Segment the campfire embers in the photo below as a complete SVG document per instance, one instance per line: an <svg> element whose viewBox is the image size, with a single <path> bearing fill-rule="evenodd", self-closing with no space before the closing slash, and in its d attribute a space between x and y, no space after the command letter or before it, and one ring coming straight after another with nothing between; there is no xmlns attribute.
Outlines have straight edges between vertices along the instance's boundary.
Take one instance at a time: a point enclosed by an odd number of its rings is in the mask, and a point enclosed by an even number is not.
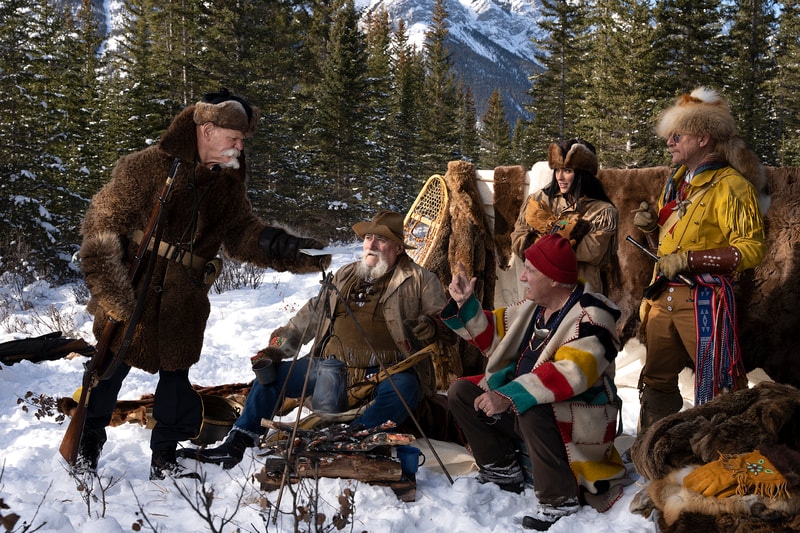
<svg viewBox="0 0 800 533"><path fill-rule="evenodd" d="M414 436L395 432L396 424L390 421L379 426L368 428L343 424L332 425L318 430L308 430L298 429L294 444L294 452L301 453L306 451L355 452L367 452L383 446L394 446L407 445L415 440ZM291 425L270 421L267 426L282 433L288 437L273 445L273 449L285 452L288 438L292 431Z"/></svg>
<svg viewBox="0 0 800 533"><path fill-rule="evenodd" d="M415 497L413 480L404 479L399 460L391 456L391 447L410 444L415 440L414 436L396 432L396 423L390 422L371 428L339 424L317 430L297 429L290 457L287 459L288 442L293 430L292 425L271 421L264 421L266 426L277 431L279 439L266 447L258 455L264 459L264 469L254 477L261 482L261 490L274 490L278 488L284 471L288 471L288 481L296 482L301 478L326 477L356 479L362 482L389 485L405 501L413 501Z"/></svg>

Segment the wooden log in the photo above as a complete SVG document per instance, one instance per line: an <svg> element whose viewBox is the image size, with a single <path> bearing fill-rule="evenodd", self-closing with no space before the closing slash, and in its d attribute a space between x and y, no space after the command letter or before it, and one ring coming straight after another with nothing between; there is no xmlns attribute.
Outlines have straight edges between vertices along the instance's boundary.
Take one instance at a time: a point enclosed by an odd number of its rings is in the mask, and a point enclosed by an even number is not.
<svg viewBox="0 0 800 533"><path fill-rule="evenodd" d="M410 479L403 478L393 481L374 481L367 484L372 485L391 487L398 499L404 502L412 502L416 500L416 482L414 478ZM281 485L281 473L261 471L253 476L260 484L261 491L269 492L279 490ZM291 477L286 481L292 483L297 483L306 478Z"/></svg>
<svg viewBox="0 0 800 533"><path fill-rule="evenodd" d="M385 481L399 481L402 476L400 463L397 459L387 456L359 453L348 454L336 453L324 453L304 452L293 461L293 476L303 478L323 477L353 479L364 482ZM281 474L286 463L284 458L277 456L266 456L262 472L268 474Z"/></svg>

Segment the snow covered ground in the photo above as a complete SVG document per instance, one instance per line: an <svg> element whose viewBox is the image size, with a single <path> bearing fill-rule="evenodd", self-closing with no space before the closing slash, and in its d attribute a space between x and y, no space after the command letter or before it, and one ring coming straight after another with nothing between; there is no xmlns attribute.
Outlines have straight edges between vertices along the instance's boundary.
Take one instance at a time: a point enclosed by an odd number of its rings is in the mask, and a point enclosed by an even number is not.
<svg viewBox="0 0 800 533"><path fill-rule="evenodd" d="M278 491L264 494L249 477L260 469L259 459L251 452L238 467L226 472L214 465L204 467L205 489L214 492L207 512L197 497L199 484L192 480L149 482L149 430L131 423L108 429L109 439L100 458L99 475L87 490L79 490L57 449L67 426L51 416L35 417L36 408L19 402L30 392L54 397L71 396L82 380L82 359L35 363L26 362L0 367L0 462L3 468L0 483L0 516L19 515L14 531L69 532L109 533L135 531L186 532L213 531L233 532L295 531L292 514L280 515L275 523L265 517L260 504L262 497L275 504ZM347 487L354 491L354 514L344 531L395 532L522 532L521 519L535 508L536 501L531 487L519 496L502 492L496 486L477 484L474 472L454 478L452 486L430 455L417 474L417 499L411 503L400 502L390 489L336 479L320 479L318 510L327 516L324 531L336 531L329 518L339 509L338 498ZM265 345L272 330L283 324L309 298L318 293L320 275L296 275L266 271L260 288L235 290L211 295L212 305L201 361L191 369L190 378L195 385L207 386L250 381L249 357ZM38 283L25 288L22 299L33 307L22 306L19 293L0 285L0 304L5 301L9 309L0 313L0 342L42 334L56 329L48 318L58 311L61 316L74 317L76 334L93 343L90 317L77 300L72 286L53 287ZM626 488L624 496L610 511L601 514L588 507L552 526L552 532L655 532L655 524L629 512L628 505L639 487L635 484ZM623 419L626 433L634 433L639 409L635 383L640 366L638 352L625 350L620 356L617 380L624 400ZM154 391L157 377L134 369L125 381L119 399L135 399ZM333 269L355 259L359 246L341 248L348 253L334 256ZM282 498L281 509L290 513L294 501L287 491ZM310 526L301 523L300 531L308 531Z"/></svg>

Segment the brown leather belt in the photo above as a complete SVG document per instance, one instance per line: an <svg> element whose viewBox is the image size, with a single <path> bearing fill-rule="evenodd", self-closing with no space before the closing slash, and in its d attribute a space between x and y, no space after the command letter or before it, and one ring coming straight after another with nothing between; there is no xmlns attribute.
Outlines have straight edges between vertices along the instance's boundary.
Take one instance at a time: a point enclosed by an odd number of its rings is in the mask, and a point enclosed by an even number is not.
<svg viewBox="0 0 800 533"><path fill-rule="evenodd" d="M158 255L183 265L199 273L203 273L206 265L209 261L201 257L192 254L178 246L165 241L160 241L157 253ZM144 234L142 230L134 230L132 234L132 238L138 245L142 241ZM149 251L153 251L153 242L152 238L147 247Z"/></svg>

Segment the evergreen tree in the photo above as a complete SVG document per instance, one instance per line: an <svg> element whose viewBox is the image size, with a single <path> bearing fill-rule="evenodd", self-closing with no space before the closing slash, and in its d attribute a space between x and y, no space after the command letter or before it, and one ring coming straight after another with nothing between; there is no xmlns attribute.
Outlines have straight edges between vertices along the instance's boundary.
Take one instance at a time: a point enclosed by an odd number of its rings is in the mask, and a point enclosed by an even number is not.
<svg viewBox="0 0 800 533"><path fill-rule="evenodd" d="M539 50L534 57L544 69L532 77L533 83L529 94L532 100L526 108L532 115L532 127L526 130L533 137L526 142L535 147L535 156L540 160L546 156L547 146L552 142L581 135L578 129L583 112L582 100L587 88L586 79L586 65L588 50L587 35L589 31L587 1L568 2L564 0L542 0L540 27L548 33L546 37L534 40Z"/></svg>
<svg viewBox="0 0 800 533"><path fill-rule="evenodd" d="M515 164L519 164L531 169L535 163L542 160L535 155L536 150L532 144L533 136L527 131L530 126L524 119L518 118L513 131L511 149L512 153L511 157Z"/></svg>
<svg viewBox="0 0 800 533"><path fill-rule="evenodd" d="M459 118L459 135L460 141L459 146L459 150L463 159L469 161L473 162L478 165L480 157L480 140L477 123L477 119L474 99L469 85L464 90L460 81L458 93L462 95L461 99L463 103L460 109Z"/></svg>
<svg viewBox="0 0 800 533"><path fill-rule="evenodd" d="M651 46L653 35L651 11L647 0L603 0L595 4L592 10L593 31L590 39L593 61L588 63L587 77L592 85L584 97L583 135L596 146L601 165L613 168L625 168L651 166L662 162L663 144L654 134L652 124L654 114L653 105L657 92L652 83L658 67L653 57Z"/></svg>
<svg viewBox="0 0 800 533"><path fill-rule="evenodd" d="M2 220L0 227L0 259L3 272L27 273L21 259L26 247L26 237L32 228L31 219L39 214L35 197L36 183L35 169L40 166L42 147L33 134L37 108L43 109L41 96L30 91L35 75L30 67L34 54L29 37L34 21L34 15L28 0L8 0L0 3L0 58L0 213Z"/></svg>
<svg viewBox="0 0 800 533"><path fill-rule="evenodd" d="M488 101L487 110L483 117L480 135L481 146L480 151L480 166L484 169L492 169L498 166L513 164L510 128L506 119L502 96L499 90L495 89Z"/></svg>
<svg viewBox="0 0 800 533"><path fill-rule="evenodd" d="M706 86L721 90L729 74L726 65L720 61L724 56L725 41L723 37L722 18L719 0L658 0L654 12L656 28L652 44L654 60L658 67L654 81L664 105L671 105L674 97L680 94L688 93L698 86Z"/></svg>
<svg viewBox="0 0 800 533"><path fill-rule="evenodd" d="M402 205L395 204L394 200L398 195L398 184L402 181L392 160L393 147L396 143L391 117L392 109L392 67L391 63L392 41L392 31L388 13L385 9L374 13L369 13L364 18L367 60L368 94L365 127L369 142L367 146L368 152L364 155L368 158L370 171L376 182L375 194L383 197L384 207L403 210Z"/></svg>
<svg viewBox="0 0 800 533"><path fill-rule="evenodd" d="M422 151L421 131L425 72L422 55L409 45L404 21L401 19L392 37L392 75L393 85L391 93L391 125L394 133L392 151L390 155L394 168L394 174L399 183L394 200L397 205L410 207L419 189L418 185L430 176L425 176L420 155Z"/></svg>
<svg viewBox="0 0 800 533"><path fill-rule="evenodd" d="M775 12L775 2L771 0L742 0L728 8L726 19L734 21L729 32L726 62L730 64L731 78L726 92L733 114L739 125L739 134L764 160L774 164L777 159L777 140L774 133L773 120L773 103L768 90L776 73L773 56L770 49L777 29Z"/></svg>
<svg viewBox="0 0 800 533"><path fill-rule="evenodd" d="M9 149L0 169L3 175L3 212L9 217L0 234L0 245L3 258L13 250L28 249L24 264L5 265L6 270L15 270L27 276L43 275L56 280L75 274L69 270L69 260L75 251L78 228L86 200L85 177L91 173L92 160L80 155L85 143L94 139L86 133L90 118L78 99L86 89L82 86L76 57L82 60L79 28L66 9L55 1L42 0L24 7L12 2L3 6L5 20L12 21L0 35L0 46L5 49L2 71L3 90L13 98L2 100L3 145ZM88 91L86 104L92 106L92 92Z"/></svg>
<svg viewBox="0 0 800 533"><path fill-rule="evenodd" d="M426 76L425 80L423 118L421 135L423 146L426 151L420 155L423 161L423 171L425 178L437 173L442 174L446 171L448 162L460 157L459 147L458 116L460 103L452 70L453 60L445 41L449 32L444 0L435 0L433 15L425 35L424 47Z"/></svg>
<svg viewBox="0 0 800 533"><path fill-rule="evenodd" d="M800 30L800 5L794 0L780 2L780 11L778 31L774 45L774 54L777 72L771 84L771 89L775 110L775 126L777 153L775 164L782 166L800 166L800 101L797 97L797 92L800 85Z"/></svg>
<svg viewBox="0 0 800 533"><path fill-rule="evenodd" d="M109 54L109 71L105 121L108 126L108 149L106 161L110 167L120 157L139 150L157 142L160 137L181 107L167 97L171 92L169 87L171 80L166 72L160 68L154 52L154 41L162 37L153 30L158 27L152 23L151 18L155 9L151 0L123 0L124 9L122 13L123 19L115 42L116 46Z"/></svg>
<svg viewBox="0 0 800 533"><path fill-rule="evenodd" d="M317 196L338 212L335 216L336 227L346 227L352 221L367 217L379 198L373 198L374 189L366 156L368 139L365 135L367 110L364 104L368 96L367 68L364 36L358 28L358 16L352 0L338 0L334 3L333 18L328 46L328 53L323 66L322 79L318 89L318 105L316 111L315 136L319 144L319 153L314 164L319 177Z"/></svg>

